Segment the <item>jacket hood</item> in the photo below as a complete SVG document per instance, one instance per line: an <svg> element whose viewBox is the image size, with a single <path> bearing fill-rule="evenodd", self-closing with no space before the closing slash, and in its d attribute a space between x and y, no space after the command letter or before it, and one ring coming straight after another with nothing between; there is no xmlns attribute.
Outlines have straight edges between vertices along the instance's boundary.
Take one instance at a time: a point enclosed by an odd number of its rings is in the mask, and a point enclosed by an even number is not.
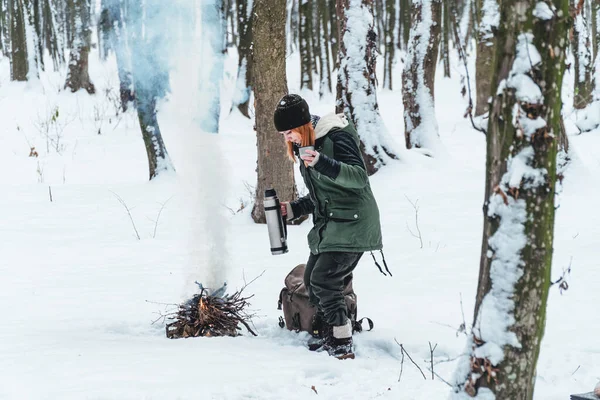
<svg viewBox="0 0 600 400"><path fill-rule="evenodd" d="M349 123L345 115L340 113L341 114L330 113L320 118L315 128L315 140L325 136L331 130L335 128L342 128L346 127Z"/></svg>

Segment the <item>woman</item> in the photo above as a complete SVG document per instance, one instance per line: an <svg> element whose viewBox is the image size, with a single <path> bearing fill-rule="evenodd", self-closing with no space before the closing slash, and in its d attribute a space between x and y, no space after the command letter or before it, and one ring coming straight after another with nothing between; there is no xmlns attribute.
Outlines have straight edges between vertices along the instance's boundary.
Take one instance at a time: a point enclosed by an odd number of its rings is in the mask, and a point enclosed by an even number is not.
<svg viewBox="0 0 600 400"><path fill-rule="evenodd" d="M378 207L372 192L359 146L360 141L354 126L341 114L328 114L321 118L310 115L308 104L299 95L285 95L278 104L274 116L274 124L286 142L289 158L295 162L297 157L301 158L300 171L310 194L295 201L282 203L282 213L290 220L312 213L314 226L307 236L311 253L306 266L304 281L309 293L309 300L315 306L326 325L324 339L317 343L309 343L311 350L321 348L337 358L354 358L352 347L352 324L349 318L342 290L352 277L352 273L364 252L383 249ZM313 145L313 149L304 150L300 157L300 148Z"/></svg>

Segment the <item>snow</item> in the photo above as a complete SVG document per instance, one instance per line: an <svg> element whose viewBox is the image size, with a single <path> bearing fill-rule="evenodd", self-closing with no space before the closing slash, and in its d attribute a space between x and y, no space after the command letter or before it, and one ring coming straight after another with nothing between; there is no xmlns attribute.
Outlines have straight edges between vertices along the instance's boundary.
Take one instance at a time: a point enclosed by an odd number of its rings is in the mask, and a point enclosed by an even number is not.
<svg viewBox="0 0 600 400"><path fill-rule="evenodd" d="M98 90L95 96L62 90L67 70L40 74L39 82L9 82L9 59L0 58L0 193L0 313L5 321L0 332L0 399L119 399L303 399L313 396L330 399L445 399L452 390L438 378L430 380L428 342L437 343L435 372L449 382L465 349L465 337L455 332L463 320L460 303L461 296L467 327L471 323L479 266L485 174L485 137L462 118L467 102L460 95L460 82L437 75L435 112L442 144L448 150L449 158L430 158L408 152L399 163L389 164L370 179L380 207L386 259L394 277L383 277L368 257L363 257L355 273L355 288L359 301L359 315L373 318L375 330L355 335L357 359L342 362L305 350L306 336L278 328L276 302L286 274L308 256L306 237L310 224L289 227L289 253L277 257L270 254L266 226L254 224L250 217L252 189L256 182L256 140L251 121L228 109L235 87L237 53L231 50L226 59L219 136L201 133L196 120L199 97L189 79L185 53L175 59L170 94L159 105L158 118L165 143L178 171L147 183L147 159L134 110L116 116L112 102L103 94L119 86L114 55L102 64L95 49L90 54L90 76ZM600 365L597 306L600 302L597 238L600 234L600 216L596 211L600 189L599 131L570 136L572 162L567 170L555 227L553 279L557 279L573 257L570 289L562 295L553 287L550 292L547 326L537 370L535 399L564 400L572 393L589 392L597 382ZM259 337L166 339L162 322L152 323L167 304L183 301L196 289L194 282L227 281L229 288L236 288L265 271L247 290L258 316L253 320ZM378 92L381 116L395 142L402 142L402 96L399 90ZM289 92L302 94L316 114L332 112L334 97L320 99L316 91L300 91L297 52L288 57ZM46 150L46 138L36 127L35 121L46 118L58 106L63 151ZM398 383L401 357L396 338L426 373L427 380L405 359L402 378ZM425 243L422 249L407 227L414 230L415 212L407 198L419 201L418 223ZM129 207L141 239L137 239L127 212L111 191L119 195ZM28 157L31 143L39 153L39 158ZM403 67L400 62L394 72L397 83ZM509 213L500 203L495 211ZM453 69L462 65L453 58Z"/></svg>
<svg viewBox="0 0 600 400"><path fill-rule="evenodd" d="M533 12L533 15L537 18L541 20L549 20L553 18L554 17L554 13L553 11L548 4L542 1L539 1L536 5Z"/></svg>
<svg viewBox="0 0 600 400"><path fill-rule="evenodd" d="M480 40L485 41L489 41L491 45L491 43L494 36L494 30L498 28L500 19L500 11L498 3L496 0L484 0L482 6L481 10L482 16L481 22L479 28L480 36Z"/></svg>

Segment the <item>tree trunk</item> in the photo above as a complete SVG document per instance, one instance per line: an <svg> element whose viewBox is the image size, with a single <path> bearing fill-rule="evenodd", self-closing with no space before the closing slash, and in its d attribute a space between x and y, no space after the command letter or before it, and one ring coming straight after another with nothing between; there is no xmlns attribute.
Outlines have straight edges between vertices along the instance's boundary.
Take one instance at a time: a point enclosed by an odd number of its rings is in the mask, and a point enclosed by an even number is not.
<svg viewBox="0 0 600 400"><path fill-rule="evenodd" d="M89 77L88 63L91 40L90 16L91 8L90 0L73 0L73 7L72 12L75 24L73 33L74 35L70 51L69 69L65 84L65 88L69 88L73 93L83 88L90 94L95 93L95 88Z"/></svg>
<svg viewBox="0 0 600 400"><path fill-rule="evenodd" d="M387 131L380 115L376 95L375 65L377 52L376 45L376 35L373 29L372 5L371 0L338 0L338 9L341 13L339 18L340 24L340 33L343 39L340 40L340 54L341 62L338 77L340 84L340 98L343 111L353 121L361 140L361 148L369 176L373 174L381 167L396 157L393 151ZM369 26L364 22L369 21Z"/></svg>
<svg viewBox="0 0 600 400"><path fill-rule="evenodd" d="M202 65L209 70L204 73L201 82L201 92L207 94L204 97L207 101L203 107L200 124L202 129L206 132L211 133L219 133L220 110L221 106L220 97L220 88L223 76L224 64L224 59L226 50L225 43L226 38L225 31L225 18L223 8L223 0L202 0L201 5L202 27L204 40L208 41L211 52L212 59L210 63Z"/></svg>
<svg viewBox="0 0 600 400"><path fill-rule="evenodd" d="M591 4L592 19L591 23L592 27L592 34L593 48L595 52L595 58L599 57L598 56L598 52L600 41L600 2L596 1Z"/></svg>
<svg viewBox="0 0 600 400"><path fill-rule="evenodd" d="M233 100L233 106L236 106L243 115L250 119L249 108L252 87L252 59L251 55L252 39L252 11L251 2L249 5L249 0L237 0L237 22L239 34L238 55L238 72L236 89L236 93Z"/></svg>
<svg viewBox="0 0 600 400"><path fill-rule="evenodd" d="M456 398L462 398L461 393L507 399L529 400L533 398L536 366L544 330L547 298L550 282L554 227L557 137L561 127L561 92L554 89L562 86L568 18L555 15L568 16L568 0L552 0L557 12L541 13L538 0L503 0L497 42L498 50L492 83L494 96L490 112L488 134L486 192L484 207L484 233L473 329L468 344L471 353L461 359L457 372Z"/></svg>
<svg viewBox="0 0 600 400"><path fill-rule="evenodd" d="M310 1L306 0L300 0L299 11L299 43L301 74L301 88L313 89L313 82L312 78L313 66L313 51L311 43L312 29L312 6Z"/></svg>
<svg viewBox="0 0 600 400"><path fill-rule="evenodd" d="M299 4L301 0L291 0L292 4L290 8L289 19L289 29L290 35L286 40L288 41L289 54L295 51L299 42L300 24L300 15Z"/></svg>
<svg viewBox="0 0 600 400"><path fill-rule="evenodd" d="M11 56L10 34L11 30L10 21L9 0L0 0L0 47L3 55L5 55L10 58Z"/></svg>
<svg viewBox="0 0 600 400"><path fill-rule="evenodd" d="M402 49L407 50L410 37L412 15L411 17L411 9L412 7L411 0L400 0L401 3L400 10L403 30L402 31L401 41L403 45Z"/></svg>
<svg viewBox="0 0 600 400"><path fill-rule="evenodd" d="M255 65L254 76L258 160L257 167L257 181L255 202L252 212L252 218L256 223L266 223L263 202L265 190L273 187L277 192L279 198L284 201L290 201L296 199L297 193L294 177L293 164L287 157L285 145L281 137L276 131L273 124L273 114L280 99L287 93L286 62L286 40L285 29L286 9L284 1L261 0L254 0L254 8L253 35L254 39L253 56Z"/></svg>
<svg viewBox="0 0 600 400"><path fill-rule="evenodd" d="M135 102L142 135L147 153L149 169L149 179L151 180L165 172L175 171L163 140L156 116L156 101L166 95L169 85L169 76L166 61L160 56L160 51L164 50L163 37L165 33L158 30L147 29L146 21L156 21L162 11L158 2L148 2L143 5L143 0L127 0L128 10L126 24L129 42L132 50L132 67L135 92Z"/></svg>
<svg viewBox="0 0 600 400"><path fill-rule="evenodd" d="M497 31L499 22L498 18L499 12L497 0L477 0L477 16L478 26L476 68L476 92L477 96L476 100L475 115L479 116L488 112L489 103L489 99L491 95L491 81L493 73L494 63L494 58L496 50L496 40L495 36Z"/></svg>
<svg viewBox="0 0 600 400"><path fill-rule="evenodd" d="M64 64L65 60L63 49L64 47L60 33L58 29L57 16L58 14L54 4L49 0L43 0L43 16L42 27L44 47L49 53L52 58L54 70L58 71L59 67Z"/></svg>
<svg viewBox="0 0 600 400"><path fill-rule="evenodd" d="M119 84L120 99L121 107L124 112L128 109L128 103L134 101L132 69L130 51L127 41L127 34L125 20L126 17L123 3L117 0L103 0L101 3L101 13L103 17L103 36L106 43L106 51L113 50L117 61Z"/></svg>
<svg viewBox="0 0 600 400"><path fill-rule="evenodd" d="M456 1L454 0L447 0L442 2L443 4L442 14L443 16L443 26L441 46L442 46L441 57L443 62L444 72L444 77L451 78L450 63L450 33L451 29L450 6L450 1Z"/></svg>
<svg viewBox="0 0 600 400"><path fill-rule="evenodd" d="M372 0L372 9L374 16L376 39L376 49L380 49L382 45L381 38L384 37L385 25L386 18L385 14L384 5L384 0Z"/></svg>
<svg viewBox="0 0 600 400"><path fill-rule="evenodd" d="M319 94L320 98L323 98L325 94L331 94L332 90L331 81L331 65L329 52L330 52L329 44L330 44L329 21L329 9L326 0L318 0L318 19L320 27L321 28L316 30L319 32L318 39L320 42L320 53L319 60L320 70L320 79Z"/></svg>
<svg viewBox="0 0 600 400"><path fill-rule="evenodd" d="M26 33L26 18L24 0L8 0L9 12L10 16L11 48L12 52L11 57L11 80L20 81L27 81L28 77L29 69L28 53Z"/></svg>
<svg viewBox="0 0 600 400"><path fill-rule="evenodd" d="M584 0L571 0L573 12L575 16L572 32L572 44L574 60L575 87L574 92L574 101L573 106L577 109L584 109L592 102L592 64L591 35L588 26L588 21L589 17L586 13L586 8L584 5Z"/></svg>
<svg viewBox="0 0 600 400"><path fill-rule="evenodd" d="M386 13L385 36L385 47L384 70L384 74L383 87L390 90L393 90L392 72L394 63L395 45L394 41L396 14L395 6L396 0L386 0Z"/></svg>
<svg viewBox="0 0 600 400"><path fill-rule="evenodd" d="M338 69L339 67L339 41L341 37L340 33L338 16L337 5L337 0L326 0L329 6L329 10L331 38L331 51L333 63Z"/></svg>
<svg viewBox="0 0 600 400"><path fill-rule="evenodd" d="M415 147L433 149L439 146L439 135L437 122L435 116L434 97L434 84L441 30L441 0L414 0L412 4L412 13L411 32L408 52L403 75L403 96L406 145L408 149Z"/></svg>

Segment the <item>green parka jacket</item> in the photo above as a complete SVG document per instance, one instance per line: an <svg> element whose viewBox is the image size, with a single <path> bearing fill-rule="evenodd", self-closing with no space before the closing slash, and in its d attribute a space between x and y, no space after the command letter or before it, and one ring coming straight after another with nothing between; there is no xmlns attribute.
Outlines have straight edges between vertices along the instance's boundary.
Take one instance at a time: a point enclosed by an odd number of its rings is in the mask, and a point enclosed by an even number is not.
<svg viewBox="0 0 600 400"><path fill-rule="evenodd" d="M329 114L319 119L315 129L316 137L315 150L320 153L315 165L307 167L300 161L300 171L309 192L307 196L290 203L293 215L288 217L295 218L312 213L314 226L308 235L308 243L312 254L337 251L344 252L362 252L382 249L382 238L378 206L371 189L360 149L360 139L352 123L347 120L343 114Z"/></svg>

